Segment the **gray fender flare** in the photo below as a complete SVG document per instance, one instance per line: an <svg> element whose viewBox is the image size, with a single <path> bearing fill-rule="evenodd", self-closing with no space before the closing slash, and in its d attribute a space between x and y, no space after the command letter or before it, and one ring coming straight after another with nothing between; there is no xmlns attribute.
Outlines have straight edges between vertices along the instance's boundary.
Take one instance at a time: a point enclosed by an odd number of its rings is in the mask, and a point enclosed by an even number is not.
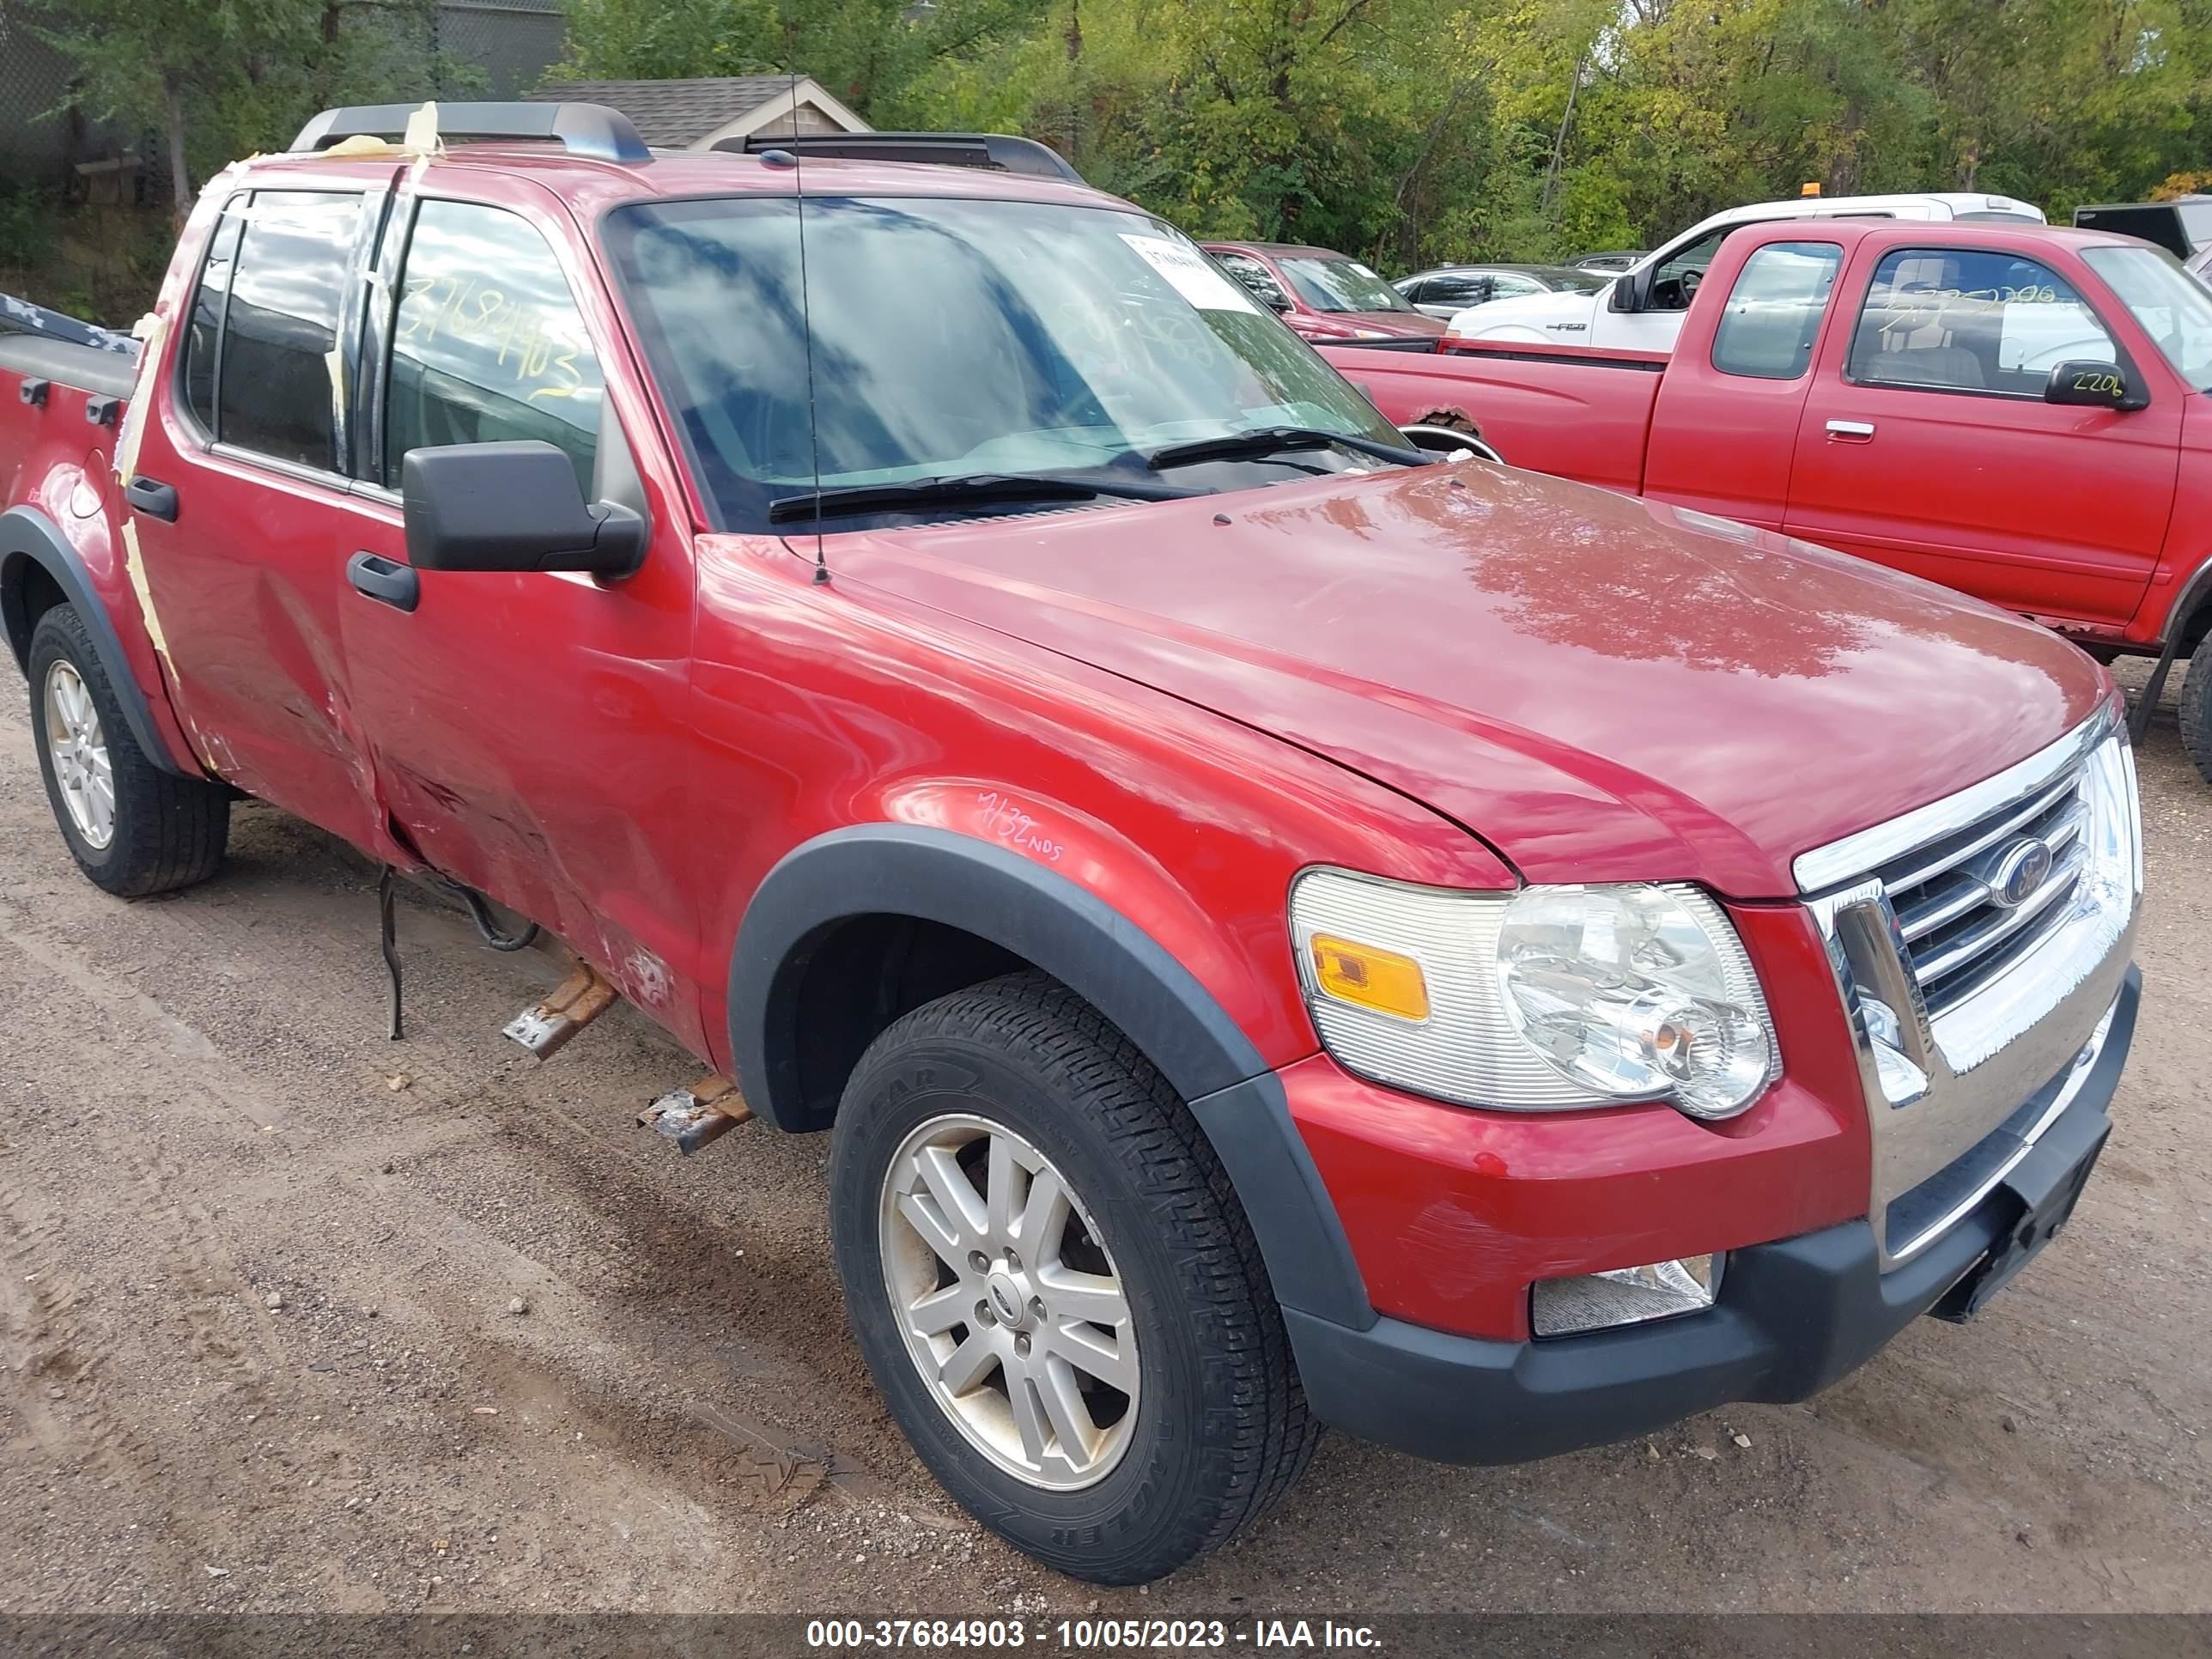
<svg viewBox="0 0 2212 1659"><path fill-rule="evenodd" d="M79 556L51 520L32 508L18 506L0 514L0 618L20 667L27 669L30 619L23 611L22 580L25 564L37 566L52 578L83 621L134 740L149 763L172 773L198 778L203 774L179 764L154 724L150 710L106 608L93 586Z"/></svg>
<svg viewBox="0 0 2212 1659"><path fill-rule="evenodd" d="M1254 1229L1278 1302L1334 1323L1368 1329L1376 1319L1334 1205L1291 1118L1283 1086L1247 1036L1188 970L1157 941L1086 889L1011 850L947 830L878 823L829 831L788 853L768 875L745 911L732 953L727 1005L728 1037L737 1079L746 1102L782 1128L820 1127L818 1109L801 1097L797 1057L805 1024L798 993L811 950L842 921L876 914L944 923L987 939L1049 974L1091 1003L1144 1051L1187 1102L1231 1179Z"/></svg>

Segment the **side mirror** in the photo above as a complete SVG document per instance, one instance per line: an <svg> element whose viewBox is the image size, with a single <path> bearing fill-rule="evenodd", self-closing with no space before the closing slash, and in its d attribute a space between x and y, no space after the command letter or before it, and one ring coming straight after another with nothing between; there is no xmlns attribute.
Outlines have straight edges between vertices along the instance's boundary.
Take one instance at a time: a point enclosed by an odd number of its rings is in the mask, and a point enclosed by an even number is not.
<svg viewBox="0 0 2212 1659"><path fill-rule="evenodd" d="M404 525L410 562L418 570L479 571L568 571L616 577L634 574L645 556L649 530L642 514L617 503L585 504L570 457L543 440L422 447L405 453L402 471Z"/></svg>
<svg viewBox="0 0 2212 1659"><path fill-rule="evenodd" d="M2148 406L2148 397L2129 384L2125 371L2113 363L2090 360L2063 361L2053 368L2045 391L2045 401L2055 404L2095 407L2120 411L2132 411Z"/></svg>
<svg viewBox="0 0 2212 1659"><path fill-rule="evenodd" d="M1622 275L1611 284L1607 301L1608 308L1618 313L1639 313L1648 308L1654 272L1648 269L1643 271Z"/></svg>

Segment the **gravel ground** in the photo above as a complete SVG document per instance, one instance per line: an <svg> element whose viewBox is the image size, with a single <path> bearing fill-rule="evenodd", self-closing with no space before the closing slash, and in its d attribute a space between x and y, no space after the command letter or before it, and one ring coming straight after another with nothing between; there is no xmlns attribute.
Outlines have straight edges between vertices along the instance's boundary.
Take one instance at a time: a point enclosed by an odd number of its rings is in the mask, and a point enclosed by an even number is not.
<svg viewBox="0 0 2212 1659"><path fill-rule="evenodd" d="M20 689L0 696L0 1605L7 1612L562 1610L1249 1614L1341 1610L2203 1610L2212 1606L2212 1473L2206 1458L2212 1134L2203 1104L2212 1024L2199 928L2212 923L2212 793L2182 757L2169 705L2144 746L2151 896L2140 943L2146 1001L2111 1146L2066 1237L1967 1328L1922 1322L1860 1373L1806 1407L1731 1408L1646 1439L1515 1469L1450 1470L1333 1437L1279 1511L1237 1546L1149 1591L1097 1591L1033 1566L962 1517L903 1449L848 1338L823 1224L825 1142L748 1127L690 1160L631 1123L636 1108L696 1069L643 1020L620 1008L543 1066L501 1040L500 1025L559 976L550 957L484 952L459 917L415 902L401 919L410 974L410 1040L385 1042L373 870L331 839L256 804L238 810L225 872L188 894L130 905L81 879L49 822Z"/></svg>

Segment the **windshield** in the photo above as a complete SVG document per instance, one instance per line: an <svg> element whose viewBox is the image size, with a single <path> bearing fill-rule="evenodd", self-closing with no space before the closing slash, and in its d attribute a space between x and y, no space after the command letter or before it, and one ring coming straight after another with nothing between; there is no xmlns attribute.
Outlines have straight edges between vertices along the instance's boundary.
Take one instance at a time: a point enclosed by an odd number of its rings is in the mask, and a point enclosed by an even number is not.
<svg viewBox="0 0 2212 1659"><path fill-rule="evenodd" d="M1406 299L1370 268L1340 256L1277 256L1276 263L1305 305L1321 313L1404 312L1413 309Z"/></svg>
<svg viewBox="0 0 2212 1659"><path fill-rule="evenodd" d="M2188 275L2169 252L2148 246L2106 247L2084 249L2083 258L2118 296L2179 374L2197 390L2212 390L2212 292Z"/></svg>
<svg viewBox="0 0 2212 1659"><path fill-rule="evenodd" d="M1160 483L1145 453L1261 428L1310 428L1400 446L1404 441L1355 390L1179 234L1141 212L1004 200L809 198L805 202L804 294L797 202L742 198L632 204L609 216L605 241L664 398L679 420L697 476L723 529L765 532L773 502L800 493L951 477L1071 472ZM1176 485L1241 487L1375 461L1328 451L1221 461L1175 474ZM966 501L902 509L897 517L944 517L994 509Z"/></svg>

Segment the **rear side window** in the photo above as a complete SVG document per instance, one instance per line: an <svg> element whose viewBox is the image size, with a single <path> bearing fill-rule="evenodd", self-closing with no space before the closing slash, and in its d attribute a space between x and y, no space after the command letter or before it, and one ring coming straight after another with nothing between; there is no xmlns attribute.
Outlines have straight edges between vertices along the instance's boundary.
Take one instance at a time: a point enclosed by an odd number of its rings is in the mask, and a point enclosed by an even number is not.
<svg viewBox="0 0 2212 1659"><path fill-rule="evenodd" d="M358 193L258 191L249 204L230 277L214 393L214 434L220 441L276 459L327 471L337 470L335 449L338 320L362 204Z"/></svg>
<svg viewBox="0 0 2212 1659"><path fill-rule="evenodd" d="M1740 272L1716 333L1711 358L1714 368L1731 375L1784 380L1795 380L1805 374L1843 256L1838 245L1814 242L1772 243L1754 251Z"/></svg>
<svg viewBox="0 0 2212 1659"><path fill-rule="evenodd" d="M1961 248L1896 249L1879 263L1852 342L1847 373L1854 381L1954 392L1997 392L2041 398L2053 367L2068 361L2118 362L2117 347L2091 307L2064 278L2039 261L2002 251Z"/></svg>
<svg viewBox="0 0 2212 1659"><path fill-rule="evenodd" d="M239 234L244 222L243 198L235 199L210 234L181 349L181 378L185 404L194 422L211 435L216 428L215 402L216 371L224 307L228 298Z"/></svg>
<svg viewBox="0 0 2212 1659"><path fill-rule="evenodd" d="M604 384L582 319L550 246L536 229L511 212L479 204L425 199L418 209L405 262L393 331L386 410L384 483L398 488L404 454L416 447L525 440L550 441L569 456L586 497L590 500Z"/></svg>

